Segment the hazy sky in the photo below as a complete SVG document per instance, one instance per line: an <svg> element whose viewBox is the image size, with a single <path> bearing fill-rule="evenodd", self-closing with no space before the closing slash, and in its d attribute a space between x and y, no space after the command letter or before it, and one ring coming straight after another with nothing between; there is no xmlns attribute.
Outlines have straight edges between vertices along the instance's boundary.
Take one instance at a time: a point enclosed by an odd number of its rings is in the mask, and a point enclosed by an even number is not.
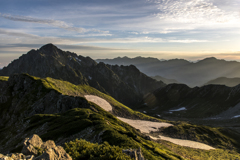
<svg viewBox="0 0 240 160"><path fill-rule="evenodd" d="M7 0L1 1L0 10L0 67L7 65L10 62L31 49L36 49L47 43L53 43L62 49L71 51L84 56L89 56L93 58L113 58L119 56L125 56L134 57L138 56L151 57L155 57L160 59L183 58L190 60L194 60L212 56L222 59L235 60L240 60L240 0L67 0Z"/></svg>

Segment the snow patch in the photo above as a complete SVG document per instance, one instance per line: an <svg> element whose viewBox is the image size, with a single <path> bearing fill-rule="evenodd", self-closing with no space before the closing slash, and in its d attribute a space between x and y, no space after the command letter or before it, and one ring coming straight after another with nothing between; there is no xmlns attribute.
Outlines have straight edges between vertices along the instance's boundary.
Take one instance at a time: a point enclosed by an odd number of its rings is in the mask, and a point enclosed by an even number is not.
<svg viewBox="0 0 240 160"><path fill-rule="evenodd" d="M102 108L107 111L112 111L112 106L104 99L97 96L91 95L85 95L85 97L87 100L96 104Z"/></svg>
<svg viewBox="0 0 240 160"><path fill-rule="evenodd" d="M92 80L92 77L90 76L87 77L91 80Z"/></svg>
<svg viewBox="0 0 240 160"><path fill-rule="evenodd" d="M233 117L231 118L239 118L240 116L240 115L237 115Z"/></svg>
<svg viewBox="0 0 240 160"><path fill-rule="evenodd" d="M145 111L143 111L143 113L148 113Z"/></svg>
<svg viewBox="0 0 240 160"><path fill-rule="evenodd" d="M159 137L153 137L151 136L149 137L155 140L159 140L157 139L164 140L165 140L181 146L189 147L199 149L207 150L216 149L212 147L203 143L193 141L189 140L178 139L167 137L160 135L157 136Z"/></svg>
<svg viewBox="0 0 240 160"><path fill-rule="evenodd" d="M169 110L170 112L179 111L188 110L184 107L181 108L173 110Z"/></svg>
<svg viewBox="0 0 240 160"><path fill-rule="evenodd" d="M155 132L159 130L157 129L164 127L168 127L173 126L172 124L163 122L155 122L144 120L137 120L129 119L120 117L116 117L122 121L127 123L135 128L140 130L143 133L150 133L151 131Z"/></svg>
<svg viewBox="0 0 240 160"><path fill-rule="evenodd" d="M81 63L80 64L81 60L78 58L76 56L75 58L80 65Z"/></svg>
<svg viewBox="0 0 240 160"><path fill-rule="evenodd" d="M77 61L81 62L81 60L79 58L75 57Z"/></svg>

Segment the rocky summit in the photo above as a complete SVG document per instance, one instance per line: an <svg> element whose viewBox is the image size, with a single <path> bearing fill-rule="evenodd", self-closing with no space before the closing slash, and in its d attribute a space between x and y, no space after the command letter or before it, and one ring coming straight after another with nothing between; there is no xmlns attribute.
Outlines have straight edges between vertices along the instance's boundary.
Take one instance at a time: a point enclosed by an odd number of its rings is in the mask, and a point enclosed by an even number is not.
<svg viewBox="0 0 240 160"><path fill-rule="evenodd" d="M68 81L74 84L84 84L89 85L97 89L102 92L110 95L115 98L119 101L125 104L129 105L133 105L141 99L143 95L165 85L164 83L158 82L142 73L134 66L128 66L124 67L115 65L116 66L107 65L103 63L98 63L89 57L84 57L68 51L63 51L52 44L48 44L43 46L37 50L31 50L26 54L15 60L6 67L0 70L0 76L9 76L15 73L27 73L31 75L44 78L46 77L50 77L63 80Z"/></svg>

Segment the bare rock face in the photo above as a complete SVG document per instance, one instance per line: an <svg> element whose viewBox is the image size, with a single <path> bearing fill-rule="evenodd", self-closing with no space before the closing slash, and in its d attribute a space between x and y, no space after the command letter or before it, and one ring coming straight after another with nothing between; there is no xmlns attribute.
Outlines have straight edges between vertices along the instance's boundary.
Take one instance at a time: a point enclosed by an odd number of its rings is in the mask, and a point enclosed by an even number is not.
<svg viewBox="0 0 240 160"><path fill-rule="evenodd" d="M57 146L53 148L48 148L43 154L33 159L36 160L72 160L72 159L61 146Z"/></svg>
<svg viewBox="0 0 240 160"><path fill-rule="evenodd" d="M34 156L38 155L38 150L36 149L41 148L42 144L43 146L43 142L42 140L38 135L34 134L32 137L28 138L25 139L23 148L21 152L26 155L36 155Z"/></svg>
<svg viewBox="0 0 240 160"><path fill-rule="evenodd" d="M0 154L0 160L33 160L34 156L32 155L30 155L26 156L21 153L13 153L6 155L7 156Z"/></svg>
<svg viewBox="0 0 240 160"><path fill-rule="evenodd" d="M124 153L128 155L135 160L148 160L144 158L142 154L141 147L138 149L128 149L121 151Z"/></svg>
<svg viewBox="0 0 240 160"><path fill-rule="evenodd" d="M72 160L72 159L61 146L56 146L54 141L50 140L43 142L41 138L37 135L35 134L29 138L26 138L24 142L24 147L23 145L22 153L26 155L33 155L36 156L32 159L35 160ZM39 156L37 155L42 154Z"/></svg>

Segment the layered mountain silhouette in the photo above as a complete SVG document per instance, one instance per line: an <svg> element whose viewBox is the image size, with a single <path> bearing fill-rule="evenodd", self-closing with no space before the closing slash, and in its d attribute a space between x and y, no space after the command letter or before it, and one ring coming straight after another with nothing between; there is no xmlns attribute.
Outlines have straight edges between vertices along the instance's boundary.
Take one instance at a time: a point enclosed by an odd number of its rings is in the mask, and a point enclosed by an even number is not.
<svg viewBox="0 0 240 160"><path fill-rule="evenodd" d="M97 62L102 62L113 65L113 64L124 65L130 65L130 64L134 65L142 72L150 76L155 76L157 75L169 79L174 79L181 83L187 84L188 86L192 87L196 86L200 86L211 80L221 77L227 77L229 78L240 77L240 63L235 61L230 61L220 60L213 57L208 58L201 60L197 62L190 62L183 59L161 60L154 58L150 58L139 57L133 58L123 57L123 58L120 57L112 59L98 59Z"/></svg>
<svg viewBox="0 0 240 160"><path fill-rule="evenodd" d="M169 79L159 76L152 76L151 78L155 79L159 81L161 81L166 84L176 83L180 83L174 79Z"/></svg>
<svg viewBox="0 0 240 160"><path fill-rule="evenodd" d="M44 78L45 77L50 77L63 80L68 81L74 84L84 84L89 85L99 90L104 93L109 94L121 102L128 105L132 105L139 101L145 94L165 85L164 83L155 80L147 76L139 71L136 67L132 65L128 66L116 66L107 65L103 63L98 63L89 57L84 57L67 51L63 51L52 44L47 44L37 50L31 50L26 54L21 56L19 59L15 60L6 67L0 70L0 76L9 76L16 73L27 73L31 75Z"/></svg>
<svg viewBox="0 0 240 160"><path fill-rule="evenodd" d="M215 79L214 79L204 84L205 85L211 84L226 85L226 86L233 87L240 84L240 78L232 78L220 77Z"/></svg>

